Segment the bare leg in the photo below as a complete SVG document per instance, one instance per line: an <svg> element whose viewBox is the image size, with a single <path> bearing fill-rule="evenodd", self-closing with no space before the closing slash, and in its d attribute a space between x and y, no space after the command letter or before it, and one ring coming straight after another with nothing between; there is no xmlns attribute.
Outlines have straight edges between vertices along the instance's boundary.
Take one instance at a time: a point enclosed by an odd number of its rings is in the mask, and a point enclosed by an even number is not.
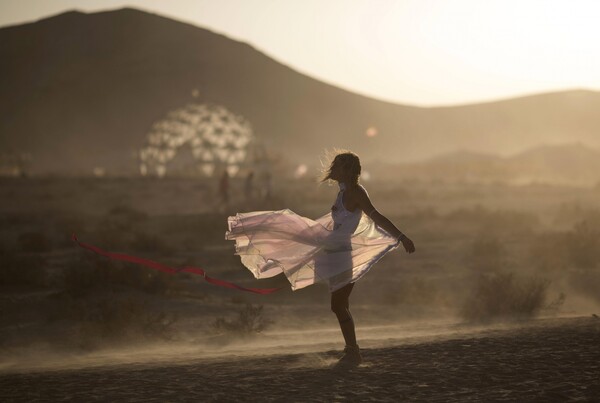
<svg viewBox="0 0 600 403"><path fill-rule="evenodd" d="M331 295L331 309L336 314L346 345L350 347L357 347L354 322L351 314L349 310L349 297L355 283L350 283L340 289L335 291Z"/></svg>
<svg viewBox="0 0 600 403"><path fill-rule="evenodd" d="M353 319L349 310L349 296L355 284L351 283L332 293L331 300L331 309L336 314L346 345L344 349L344 354L336 364L336 368L351 368L359 365L362 361L359 347L356 341L355 328Z"/></svg>

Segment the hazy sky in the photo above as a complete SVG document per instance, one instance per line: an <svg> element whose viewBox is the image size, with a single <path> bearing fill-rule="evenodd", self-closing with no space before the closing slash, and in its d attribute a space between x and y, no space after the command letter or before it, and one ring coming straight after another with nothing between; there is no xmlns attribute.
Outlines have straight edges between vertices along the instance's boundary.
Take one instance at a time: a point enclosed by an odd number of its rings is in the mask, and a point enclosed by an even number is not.
<svg viewBox="0 0 600 403"><path fill-rule="evenodd" d="M402 103L421 105L444 105L468 103L534 93L575 88L600 90L600 1L590 0L291 0L0 0L0 26L26 22L71 9L89 12L130 6L154 12L216 31L249 43L275 59L311 76L362 94Z"/></svg>

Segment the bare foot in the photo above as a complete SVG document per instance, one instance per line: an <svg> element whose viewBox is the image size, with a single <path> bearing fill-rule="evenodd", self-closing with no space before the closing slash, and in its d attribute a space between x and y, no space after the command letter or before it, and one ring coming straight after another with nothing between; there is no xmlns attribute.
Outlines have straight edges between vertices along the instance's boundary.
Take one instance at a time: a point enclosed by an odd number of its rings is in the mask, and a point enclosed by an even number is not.
<svg viewBox="0 0 600 403"><path fill-rule="evenodd" d="M358 346L346 346L344 349L344 354L334 366L334 369L348 369L356 367L362 363L362 357L360 353L360 350Z"/></svg>

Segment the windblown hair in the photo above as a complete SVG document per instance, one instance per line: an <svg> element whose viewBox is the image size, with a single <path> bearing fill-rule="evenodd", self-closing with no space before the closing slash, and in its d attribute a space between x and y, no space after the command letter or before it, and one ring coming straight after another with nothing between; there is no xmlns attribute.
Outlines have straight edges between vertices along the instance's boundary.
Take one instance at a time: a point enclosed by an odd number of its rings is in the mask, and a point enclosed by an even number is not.
<svg viewBox="0 0 600 403"><path fill-rule="evenodd" d="M333 154L335 155L332 160L330 155L328 159L332 161L327 168L323 169L320 181L325 182L331 180L331 173L334 166L339 164L344 172L346 172L351 183L358 184L359 177L361 173L361 166L359 157L355 153L344 150L334 150Z"/></svg>

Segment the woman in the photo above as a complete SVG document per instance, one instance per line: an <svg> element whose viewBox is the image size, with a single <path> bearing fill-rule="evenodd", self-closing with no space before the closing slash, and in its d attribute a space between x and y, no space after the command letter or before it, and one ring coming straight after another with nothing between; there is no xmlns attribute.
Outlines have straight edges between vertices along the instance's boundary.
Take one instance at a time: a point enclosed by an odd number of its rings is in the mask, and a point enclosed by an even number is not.
<svg viewBox="0 0 600 403"><path fill-rule="evenodd" d="M334 180L338 182L340 190L330 213L315 221L298 215L289 210L242 213L228 218L229 231L225 234L227 239L236 241L236 254L240 255L243 264L258 278L268 278L283 272L291 283L293 291L318 282L328 283L331 293L331 309L336 314L346 345L343 356L340 360L341 365L358 365L362 360L356 339L354 323L349 308L349 297L355 283L384 255L402 243L408 254L415 251L414 243L389 220L375 209L364 187L359 184L361 169L359 157L351 152L342 152L335 156L322 181Z"/></svg>

